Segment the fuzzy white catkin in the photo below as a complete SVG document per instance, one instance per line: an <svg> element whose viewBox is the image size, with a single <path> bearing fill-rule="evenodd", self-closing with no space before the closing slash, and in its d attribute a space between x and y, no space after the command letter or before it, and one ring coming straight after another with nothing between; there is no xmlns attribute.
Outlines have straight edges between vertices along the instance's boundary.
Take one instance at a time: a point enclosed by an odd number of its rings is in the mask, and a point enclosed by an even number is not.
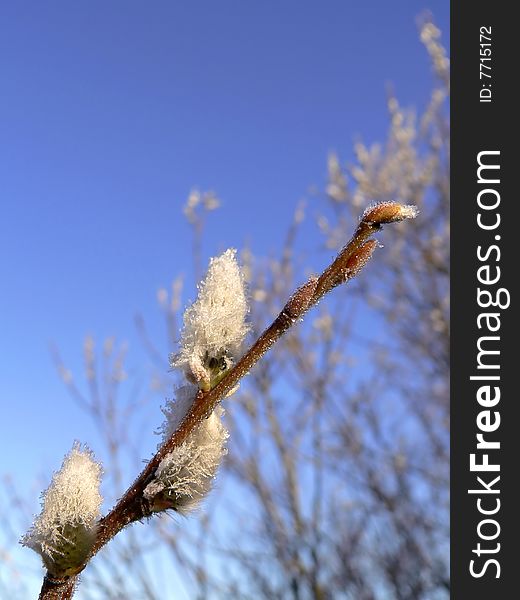
<svg viewBox="0 0 520 600"><path fill-rule="evenodd" d="M226 371L239 356L241 346L248 329L246 322L248 306L244 280L236 258L236 250L230 249L218 257L212 258L205 279L199 284L197 300L184 312L179 353L170 357L172 367L183 369L188 379L204 390L210 389L218 380L219 375Z"/></svg>
<svg viewBox="0 0 520 600"><path fill-rule="evenodd" d="M82 448L77 441L71 451L67 454L59 471L54 474L51 484L42 495L42 510L27 533L20 542L40 554L49 573L57 578L74 574L81 568L91 549L95 538L102 500L99 489L102 470L101 465L95 461L92 453L87 447Z"/></svg>
<svg viewBox="0 0 520 600"><path fill-rule="evenodd" d="M170 357L171 367L182 369L190 383L177 388L174 401L168 401L163 411L166 419L162 427L163 443L177 430L193 403L199 389L208 390L214 387L239 356L243 340L248 330L246 319L248 308L244 279L236 258L236 250L230 249L218 257L212 258L205 279L199 284L197 299L184 313L179 353ZM160 511L170 508L184 514L195 508L210 489L223 456L226 452L225 446L228 434L222 422L223 410L218 406L212 414L195 427L186 440L163 458L155 472L154 477L143 492L152 511Z"/></svg>
<svg viewBox="0 0 520 600"><path fill-rule="evenodd" d="M186 440L163 458L157 469L153 481L144 489L144 497L149 501L152 510L162 510L170 508L184 514L195 508L210 490L220 463L226 451L225 445L228 434L222 422L223 409L218 406L210 416L197 425ZM162 428L164 441L177 429L190 407L197 392L197 387L193 385L185 385L177 390L176 400L169 402L163 410L166 420Z"/></svg>

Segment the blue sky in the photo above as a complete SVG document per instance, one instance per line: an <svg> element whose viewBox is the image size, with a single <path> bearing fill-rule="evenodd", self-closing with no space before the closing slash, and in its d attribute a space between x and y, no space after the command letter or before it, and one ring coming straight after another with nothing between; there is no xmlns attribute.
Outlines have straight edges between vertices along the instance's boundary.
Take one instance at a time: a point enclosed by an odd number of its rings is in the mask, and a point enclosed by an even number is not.
<svg viewBox="0 0 520 600"><path fill-rule="evenodd" d="M259 254L278 247L297 202L312 185L324 185L327 152L335 148L345 160L351 157L352 142L360 137L369 142L384 138L387 126L385 103L389 83L403 105L425 105L432 80L427 55L418 39L416 17L429 8L448 43L449 3L444 1L358 2L332 0L148 2L98 1L76 3L62 1L1 3L0 12L0 278L3 286L0 296L0 400L2 404L0 472L16 471L25 483L41 471L57 468L76 437L88 442L93 433L59 381L48 350L53 341L72 367L79 365L82 340L86 333L130 339L130 355L139 360L132 319L137 311L145 314L153 332L161 332L155 292L181 272L190 275L190 232L181 211L191 187L215 190L223 205L210 219L203 249L204 259L227 246L241 247L246 239Z"/></svg>

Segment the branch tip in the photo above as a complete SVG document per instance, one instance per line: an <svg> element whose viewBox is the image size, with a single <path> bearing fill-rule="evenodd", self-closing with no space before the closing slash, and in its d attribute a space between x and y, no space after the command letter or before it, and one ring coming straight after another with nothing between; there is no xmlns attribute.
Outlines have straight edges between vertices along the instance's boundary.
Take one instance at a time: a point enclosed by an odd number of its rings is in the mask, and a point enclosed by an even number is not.
<svg viewBox="0 0 520 600"><path fill-rule="evenodd" d="M402 205L398 203L389 201L376 204L371 206L366 209L362 217L362 222L374 225L381 225L389 223L397 222L416 217L419 211L415 205Z"/></svg>

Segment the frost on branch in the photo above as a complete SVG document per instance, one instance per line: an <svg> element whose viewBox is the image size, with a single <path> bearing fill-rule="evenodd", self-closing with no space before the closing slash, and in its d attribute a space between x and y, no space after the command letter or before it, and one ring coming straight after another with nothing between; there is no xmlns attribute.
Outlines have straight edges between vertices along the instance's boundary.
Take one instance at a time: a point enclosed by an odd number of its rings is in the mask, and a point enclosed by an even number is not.
<svg viewBox="0 0 520 600"><path fill-rule="evenodd" d="M49 573L56 577L63 577L75 574L81 570L94 542L102 499L99 489L102 470L101 465L94 460L92 453L88 448L81 449L80 445L76 442L69 454L65 457L61 469L54 474L51 484L42 495L42 511L26 535L22 538L21 543L40 554Z"/></svg>
<svg viewBox="0 0 520 600"><path fill-rule="evenodd" d="M165 456L156 470L154 478L144 490L144 497L148 500L153 511L159 511L170 508L184 514L195 508L210 490L221 460L226 452L225 443L229 435L222 423L223 408L217 407L210 416L197 425L186 440ZM164 441L177 430L184 417L187 413L197 393L197 386L187 385L177 389L177 400L169 402L163 410L166 420L162 427Z"/></svg>
<svg viewBox="0 0 520 600"><path fill-rule="evenodd" d="M248 306L243 277L236 259L236 250L230 249L218 257L211 259L206 277L198 287L198 299L184 312L184 324L181 336L179 353L170 357L171 366L183 369L188 379L206 391L214 387L226 372L238 358L243 340L248 330L245 320L248 312Z"/></svg>

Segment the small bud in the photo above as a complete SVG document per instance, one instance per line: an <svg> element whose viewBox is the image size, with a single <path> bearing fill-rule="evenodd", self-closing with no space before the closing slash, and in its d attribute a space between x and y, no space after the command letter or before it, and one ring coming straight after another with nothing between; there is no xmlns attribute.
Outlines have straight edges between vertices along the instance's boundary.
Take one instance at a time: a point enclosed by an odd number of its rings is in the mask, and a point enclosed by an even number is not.
<svg viewBox="0 0 520 600"><path fill-rule="evenodd" d="M76 441L71 451L65 458L61 468L53 477L51 484L42 495L42 510L31 528L21 540L21 544L30 548L40 554L49 573L54 577L64 577L73 575L81 571L90 552L95 539L102 500L99 490L102 469L100 464L95 461L91 452L86 447L83 451Z"/></svg>
<svg viewBox="0 0 520 600"><path fill-rule="evenodd" d="M284 307L283 311L291 320L295 320L301 317L312 301L318 280L318 277L311 277L308 281L296 290Z"/></svg>
<svg viewBox="0 0 520 600"><path fill-rule="evenodd" d="M357 275L367 263L371 257L378 244L377 240L369 240L360 246L360 248L351 256L346 264L346 278L351 278Z"/></svg>
<svg viewBox="0 0 520 600"><path fill-rule="evenodd" d="M393 202L383 202L367 208L364 213L362 218L362 222L380 225L388 223L397 222L407 219L416 217L418 213L418 209L413 205L403 205Z"/></svg>
<svg viewBox="0 0 520 600"><path fill-rule="evenodd" d="M378 245L378 242L374 240L370 240L365 242L351 255L345 260L343 260L341 265L337 270L333 279L330 280L330 285L334 287L342 284L356 276L366 264L371 257L375 249Z"/></svg>

